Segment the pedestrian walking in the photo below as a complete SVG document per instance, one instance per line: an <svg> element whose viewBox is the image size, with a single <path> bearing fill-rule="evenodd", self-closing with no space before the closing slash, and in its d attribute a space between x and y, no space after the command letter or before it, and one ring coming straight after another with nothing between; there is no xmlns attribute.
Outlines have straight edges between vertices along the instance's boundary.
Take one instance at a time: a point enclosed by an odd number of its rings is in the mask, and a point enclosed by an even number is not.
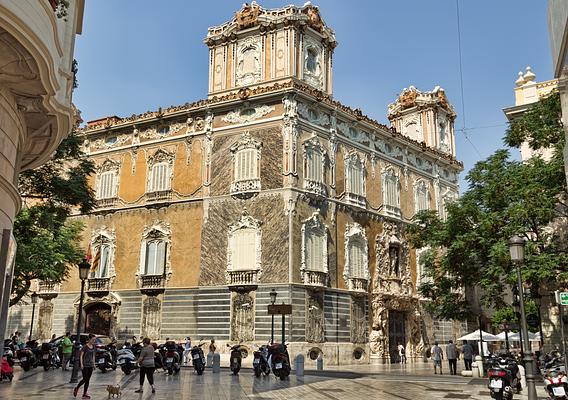
<svg viewBox="0 0 568 400"><path fill-rule="evenodd" d="M446 353L449 365L450 373L452 375L457 375L457 349L455 344L450 339L449 343L446 348Z"/></svg>
<svg viewBox="0 0 568 400"><path fill-rule="evenodd" d="M90 379L94 368L95 362L95 342L96 338L94 334L89 334L87 343L81 348L79 360L82 374L82 379L74 389L73 392L74 397L76 397L80 387L84 385L82 399L90 399L91 397L88 393L88 388L90 383Z"/></svg>
<svg viewBox="0 0 568 400"><path fill-rule="evenodd" d="M464 339L463 344L462 352L464 357L464 362L465 370L469 371L472 370L473 349L471 345L466 341Z"/></svg>
<svg viewBox="0 0 568 400"><path fill-rule="evenodd" d="M71 358L72 354L73 344L70 337L71 333L70 332L66 332L66 334L62 341L62 370L64 371L68 371L68 365L69 361Z"/></svg>
<svg viewBox="0 0 568 400"><path fill-rule="evenodd" d="M213 363L213 356L216 350L215 340L213 339L212 338L209 347L209 352L207 355L207 360L206 358L207 365L208 367L212 367Z"/></svg>
<svg viewBox="0 0 568 400"><path fill-rule="evenodd" d="M142 393L145 377L147 377L149 383L152 389L152 393L155 393L155 390L153 376L155 368L154 359L154 353L155 349L150 343L150 339L146 337L142 340L143 347L139 356L138 361L140 368L140 379L139 381L140 385L139 389L134 392L138 393Z"/></svg>
<svg viewBox="0 0 568 400"><path fill-rule="evenodd" d="M192 347L191 343L191 339L189 336L185 338L187 339L186 340L184 345L183 362L186 366L187 365L191 359L190 356L191 349Z"/></svg>
<svg viewBox="0 0 568 400"><path fill-rule="evenodd" d="M431 356L433 361L435 374L437 374L437 368L439 367L440 371L440 375L442 375L442 364L443 354L442 350L439 346L437 340L431 350Z"/></svg>
<svg viewBox="0 0 568 400"><path fill-rule="evenodd" d="M407 361L405 353L405 347L400 343L399 342L398 347L400 363L402 364L406 364Z"/></svg>

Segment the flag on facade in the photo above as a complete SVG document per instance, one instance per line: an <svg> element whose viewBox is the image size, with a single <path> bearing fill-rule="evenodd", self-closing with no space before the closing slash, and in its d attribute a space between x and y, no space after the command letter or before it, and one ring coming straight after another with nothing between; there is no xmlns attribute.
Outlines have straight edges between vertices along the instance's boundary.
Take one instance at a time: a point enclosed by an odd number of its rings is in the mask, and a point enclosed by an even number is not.
<svg viewBox="0 0 568 400"><path fill-rule="evenodd" d="M101 254L100 247L96 249L96 250L94 258L91 264L91 272L92 272L96 271L99 266L101 257Z"/></svg>
<svg viewBox="0 0 568 400"><path fill-rule="evenodd" d="M92 257L92 250L91 243L89 243L87 251L85 255L85 258L87 262L91 263Z"/></svg>

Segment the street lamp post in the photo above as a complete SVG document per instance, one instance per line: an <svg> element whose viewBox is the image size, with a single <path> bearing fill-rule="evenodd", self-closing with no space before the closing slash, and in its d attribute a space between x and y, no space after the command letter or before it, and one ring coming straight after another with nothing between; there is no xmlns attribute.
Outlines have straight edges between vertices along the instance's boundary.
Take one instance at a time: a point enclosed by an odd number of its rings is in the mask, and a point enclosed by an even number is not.
<svg viewBox="0 0 568 400"><path fill-rule="evenodd" d="M271 317L271 344L274 343L274 314L272 314ZM274 305L276 301L277 295L277 293L274 288L273 288L270 293L271 304Z"/></svg>
<svg viewBox="0 0 568 400"><path fill-rule="evenodd" d="M82 321L83 303L84 289L85 285L85 281L88 277L90 271L91 265L85 257L82 262L78 264L79 270L79 275L81 282L81 287L79 307L77 326L76 330L77 332L74 347L74 360L71 378L70 383L78 383L78 373L80 362L80 338Z"/></svg>
<svg viewBox="0 0 568 400"><path fill-rule="evenodd" d="M32 339L33 327L34 323L35 311L35 307L37 303L38 299L38 296L36 292L33 292L31 295L32 311L31 320L29 337L28 340L31 341Z"/></svg>
<svg viewBox="0 0 568 400"><path fill-rule="evenodd" d="M517 266L517 281L519 292L519 302L521 317L521 323L522 341L524 342L523 355L523 359L525 363L527 388L528 392L528 400L537 400L534 371L535 373L534 360L531 354L528 333L522 285L521 265L524 261L524 251L525 241L517 235L515 235L509 239L509 246L511 261Z"/></svg>

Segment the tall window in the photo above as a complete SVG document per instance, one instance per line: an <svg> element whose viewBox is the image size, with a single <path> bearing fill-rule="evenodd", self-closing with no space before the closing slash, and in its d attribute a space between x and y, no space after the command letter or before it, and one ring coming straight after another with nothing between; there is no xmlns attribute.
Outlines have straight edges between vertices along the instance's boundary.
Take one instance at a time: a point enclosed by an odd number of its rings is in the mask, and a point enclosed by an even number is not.
<svg viewBox="0 0 568 400"><path fill-rule="evenodd" d="M415 188L415 211L416 213L423 210L428 210L430 207L430 193L427 185L422 179L416 183Z"/></svg>
<svg viewBox="0 0 568 400"><path fill-rule="evenodd" d="M154 240L150 240L146 242L146 249L144 269L143 274L146 275L163 275L165 270L166 259L167 253L167 244L164 240L156 239Z"/></svg>
<svg viewBox="0 0 568 400"><path fill-rule="evenodd" d="M356 238L350 241L348 254L349 262L351 273L351 278L366 278L366 253L365 249L366 245L360 238Z"/></svg>
<svg viewBox="0 0 568 400"><path fill-rule="evenodd" d="M262 144L256 140L246 131L231 148L231 152L233 153L234 179L231 185L231 192L247 192L260 190L260 184L259 163Z"/></svg>
<svg viewBox="0 0 568 400"><path fill-rule="evenodd" d="M383 174L383 201L385 206L385 210L389 213L397 215L400 215L400 187L399 178L393 170L394 169L388 168Z"/></svg>
<svg viewBox="0 0 568 400"><path fill-rule="evenodd" d="M306 173L305 174L306 179L316 182L323 182L323 156L320 148L315 147L311 148L307 151Z"/></svg>
<svg viewBox="0 0 568 400"><path fill-rule="evenodd" d="M164 163L158 163L152 166L151 173L151 178L149 190L151 192L161 191L165 191L170 189L170 185L169 168L167 163L163 162Z"/></svg>
<svg viewBox="0 0 568 400"><path fill-rule="evenodd" d="M354 280L369 280L368 263L368 256L367 239L364 228L359 223L355 223L351 224L347 224L345 234L345 266L343 276L350 290L366 290L366 285L360 282L358 286Z"/></svg>
<svg viewBox="0 0 568 400"><path fill-rule="evenodd" d="M347 200L353 203L365 206L365 200L364 198L366 194L365 183L365 172L364 163L356 154L352 154L346 157L345 161L346 191L346 196Z"/></svg>
<svg viewBox="0 0 568 400"><path fill-rule="evenodd" d="M97 192L97 199L101 200L102 199L108 199L116 197L116 171L107 171L100 174L99 179L99 184Z"/></svg>
<svg viewBox="0 0 568 400"><path fill-rule="evenodd" d="M106 278L109 276L110 264L112 253L112 248L110 244L105 244L98 245L98 248L95 248L95 260L98 265L93 265L94 269L91 273L91 278Z"/></svg>
<svg viewBox="0 0 568 400"><path fill-rule="evenodd" d="M314 73L316 73L317 65L317 60L318 56L316 50L310 47L307 51L306 64L306 68L309 72Z"/></svg>
<svg viewBox="0 0 568 400"><path fill-rule="evenodd" d="M302 227L302 263L301 270L324 272L327 273L327 230L318 213L314 213L311 218L305 221Z"/></svg>
<svg viewBox="0 0 568 400"><path fill-rule="evenodd" d="M229 227L228 242L228 248L227 257L228 263L227 267L228 271L248 271L261 269L261 222L246 214L244 214L240 219Z"/></svg>

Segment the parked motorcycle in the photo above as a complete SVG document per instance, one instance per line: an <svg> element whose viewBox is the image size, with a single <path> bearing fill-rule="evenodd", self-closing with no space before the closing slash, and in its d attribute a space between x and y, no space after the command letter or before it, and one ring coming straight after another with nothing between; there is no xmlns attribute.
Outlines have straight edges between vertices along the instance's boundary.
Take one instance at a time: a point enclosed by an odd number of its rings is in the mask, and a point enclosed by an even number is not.
<svg viewBox="0 0 568 400"><path fill-rule="evenodd" d="M51 368L56 369L62 366L61 359L59 355L58 347L50 343L46 342L47 343L42 343L41 348L41 363L45 371L47 371Z"/></svg>
<svg viewBox="0 0 568 400"><path fill-rule="evenodd" d="M561 399L568 399L568 378L564 372L557 369L553 369L545 372L544 377L544 381L545 389L550 400L554 400Z"/></svg>
<svg viewBox="0 0 568 400"><path fill-rule="evenodd" d="M268 358L269 354L268 347L267 345L262 345L258 351L254 351L253 356L253 368L255 376L260 377L262 373L267 376L270 374L270 367L268 362Z"/></svg>
<svg viewBox="0 0 568 400"><path fill-rule="evenodd" d="M15 353L15 349L13 344L11 340L7 338L4 342L4 349L3 356L10 367L13 367L15 363L14 359Z"/></svg>
<svg viewBox="0 0 568 400"><path fill-rule="evenodd" d="M289 376L291 369L287 348L286 344L275 343L269 346L269 351L271 362L270 366L275 375L281 379L281 380L285 380Z"/></svg>
<svg viewBox="0 0 568 400"><path fill-rule="evenodd" d="M24 371L28 371L32 368L36 368L39 364L38 351L41 356L41 350L37 349L37 342L31 341L26 343L26 346L22 349L17 350L17 356L20 362L20 365Z"/></svg>
<svg viewBox="0 0 568 400"><path fill-rule="evenodd" d="M116 370L117 366L115 355L114 345L107 345L97 344L96 349L95 358L96 366L103 374L109 369Z"/></svg>
<svg viewBox="0 0 568 400"><path fill-rule="evenodd" d="M204 343L200 343L200 344L191 348L190 353L193 361L193 365L195 370L198 375L202 375L204 371L206 363L206 361L202 347L206 344Z"/></svg>
<svg viewBox="0 0 568 400"><path fill-rule="evenodd" d="M0 365L0 381L8 379L11 382L13 379L13 370L12 366L10 366L6 358L7 357L2 357L2 359Z"/></svg>
<svg viewBox="0 0 568 400"><path fill-rule="evenodd" d="M233 374L233 375L237 375L239 372L241 368L243 355L242 352L242 345L238 344L232 346L229 344L226 346L230 348L230 368Z"/></svg>
<svg viewBox="0 0 568 400"><path fill-rule="evenodd" d="M170 375L179 373L180 369L180 356L177 350L177 346L175 342L171 341L165 343L165 354L163 358L163 367L168 373Z"/></svg>
<svg viewBox="0 0 568 400"><path fill-rule="evenodd" d="M125 344L122 349L117 350L117 364L126 375L129 375L133 369L138 369L137 357L139 356L141 349L141 345L136 345L132 346L129 344Z"/></svg>
<svg viewBox="0 0 568 400"><path fill-rule="evenodd" d="M514 392L520 393L520 376L519 369L515 360L509 357L492 357L489 361L489 368L488 372L489 378L488 388L489 388L491 397L497 400L512 400Z"/></svg>

